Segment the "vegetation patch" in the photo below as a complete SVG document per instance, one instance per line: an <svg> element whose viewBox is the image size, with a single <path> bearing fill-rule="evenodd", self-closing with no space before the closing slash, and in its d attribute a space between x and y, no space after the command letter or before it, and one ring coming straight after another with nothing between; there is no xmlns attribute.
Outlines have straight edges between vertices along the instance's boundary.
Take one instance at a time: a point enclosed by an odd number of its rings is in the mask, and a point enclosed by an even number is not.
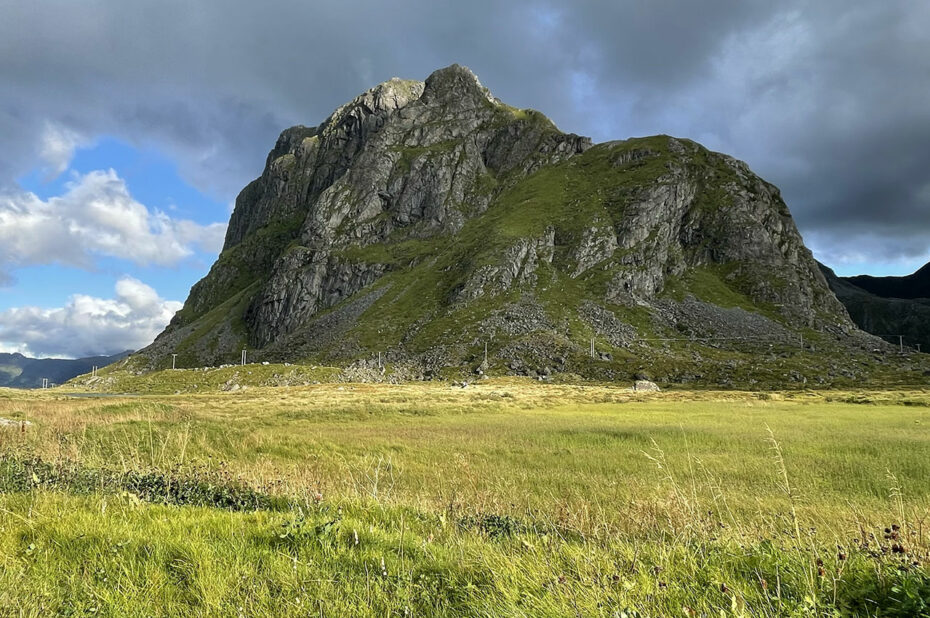
<svg viewBox="0 0 930 618"><path fill-rule="evenodd" d="M35 615L417 615L750 616L928 616L930 545L926 527L930 494L930 422L925 391L664 392L643 394L605 385L547 385L507 378L454 389L449 384L329 385L109 401L63 398L55 392L15 392L0 401L0 415L32 421L26 430L0 434L0 613Z"/></svg>
<svg viewBox="0 0 930 618"><path fill-rule="evenodd" d="M239 482L225 469L202 466L176 466L168 470L130 470L120 471L86 467L76 462L66 461L48 462L36 457L28 458L4 453L0 458L0 493L25 492L44 490L60 491L77 495L118 494L125 495L132 500L178 506L201 506L236 511L259 510L279 510L288 508L291 502L247 487Z"/></svg>

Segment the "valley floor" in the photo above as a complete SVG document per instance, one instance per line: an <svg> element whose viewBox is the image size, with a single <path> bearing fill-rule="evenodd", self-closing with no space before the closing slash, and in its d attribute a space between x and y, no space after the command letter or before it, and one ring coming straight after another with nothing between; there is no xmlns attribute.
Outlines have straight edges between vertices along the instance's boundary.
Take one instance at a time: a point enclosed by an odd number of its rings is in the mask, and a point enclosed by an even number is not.
<svg viewBox="0 0 930 618"><path fill-rule="evenodd" d="M670 392L643 394L608 386L548 385L503 378L463 388L434 383L402 385L338 384L127 398L70 398L58 389L38 392L0 391L0 435L0 615L230 616L930 616L930 392Z"/></svg>

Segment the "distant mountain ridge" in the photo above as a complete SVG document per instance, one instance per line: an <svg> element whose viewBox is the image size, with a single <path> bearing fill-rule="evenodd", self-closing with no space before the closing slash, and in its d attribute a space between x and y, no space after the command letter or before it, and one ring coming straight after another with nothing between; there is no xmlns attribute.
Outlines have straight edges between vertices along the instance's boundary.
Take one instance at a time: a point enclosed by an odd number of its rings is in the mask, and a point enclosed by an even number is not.
<svg viewBox="0 0 930 618"><path fill-rule="evenodd" d="M926 265L911 275L896 277L877 277L865 275L850 277L839 277L827 265L819 265L830 287L846 308L853 321L862 329L893 343L899 343L898 336L903 337L904 344L912 348L920 344L922 351L930 352L930 264Z"/></svg>
<svg viewBox="0 0 930 618"><path fill-rule="evenodd" d="M112 356L99 356L76 359L30 358L18 353L0 353L0 387L23 388L41 388L44 379L48 379L50 384L61 384L79 375L90 372L94 366L101 368L124 358L132 352L126 351Z"/></svg>
<svg viewBox="0 0 930 618"><path fill-rule="evenodd" d="M905 276L894 276L878 277L867 275L862 275L842 278L846 281L870 293L883 298L914 299L921 298L926 299L930 298L930 264L926 264L915 272Z"/></svg>

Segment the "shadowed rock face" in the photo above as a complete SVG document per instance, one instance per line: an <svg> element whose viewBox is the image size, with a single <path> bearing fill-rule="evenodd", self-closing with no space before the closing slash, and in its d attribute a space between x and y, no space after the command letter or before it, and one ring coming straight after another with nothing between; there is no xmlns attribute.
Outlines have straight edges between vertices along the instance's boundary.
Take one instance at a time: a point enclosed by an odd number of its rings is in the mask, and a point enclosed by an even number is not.
<svg viewBox="0 0 930 618"><path fill-rule="evenodd" d="M338 109L318 127L294 127L283 132L268 157L264 172L239 194L221 256L208 275L194 286L184 308L145 354L156 364L172 350L180 350L189 364L216 363L244 344L271 358L347 362L374 349L388 351L397 358L442 358L442 362L459 363L477 337L498 335L509 340L532 334L569 340L597 314L600 324L625 324L627 312L652 311L655 329L670 327L668 305L696 299L713 304L723 297L768 321L846 333L853 327L804 244L777 189L754 175L745 164L689 141L662 136L593 145L588 138L562 133L539 112L512 108L495 99L468 69L454 65L434 73L424 82L391 79Z"/></svg>
<svg viewBox="0 0 930 618"><path fill-rule="evenodd" d="M877 277L866 275L862 275L844 278L847 282L876 296L884 298L909 299L930 299L930 263L911 274L906 276L897 276Z"/></svg>
<svg viewBox="0 0 930 618"><path fill-rule="evenodd" d="M930 290L927 285L930 278L930 265L925 266L912 275L901 277L873 277L869 276L839 277L827 266L820 266L831 288L846 308L851 318L860 328L895 344L899 342L898 336L903 337L904 344L912 348L920 344L923 351L930 351Z"/></svg>

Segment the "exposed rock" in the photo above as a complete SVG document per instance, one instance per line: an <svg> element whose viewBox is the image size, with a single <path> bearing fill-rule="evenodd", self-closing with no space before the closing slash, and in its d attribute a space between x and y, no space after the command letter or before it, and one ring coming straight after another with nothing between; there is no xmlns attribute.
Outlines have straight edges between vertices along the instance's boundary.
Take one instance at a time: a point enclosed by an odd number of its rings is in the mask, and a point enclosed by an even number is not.
<svg viewBox="0 0 930 618"><path fill-rule="evenodd" d="M657 392L661 390L658 385L651 381L645 380L638 380L634 383L633 390L639 392Z"/></svg>
<svg viewBox="0 0 930 618"><path fill-rule="evenodd" d="M820 266L831 288L847 309L852 320L863 330L883 337L892 344L901 342L896 336L902 336L904 345L911 349L920 345L923 352L930 352L930 297L920 297L921 293L930 295L930 264L907 277L838 277L828 266Z"/></svg>
<svg viewBox="0 0 930 618"><path fill-rule="evenodd" d="M454 65L434 73L424 82L392 79L358 96L316 127L297 126L283 131L268 157L264 172L238 196L221 256L156 342L142 353L152 366L162 366L172 352L182 348L185 366L234 362L245 343L256 362L305 360L342 366L346 377L375 380L430 379L452 364L465 374L503 372L536 377L571 371L600 379L629 379L631 355L670 350L666 341L678 338L724 348L749 337L774 342L789 341L802 326L859 343L855 330L802 241L778 189L755 176L745 164L690 141L663 136L592 145L589 138L563 133L539 112L515 109L497 100L468 69ZM393 360L390 373L366 360L380 351ZM705 373L674 368L661 374L693 378ZM593 360L587 346L593 334L599 347ZM491 361L475 368L489 344Z"/></svg>

